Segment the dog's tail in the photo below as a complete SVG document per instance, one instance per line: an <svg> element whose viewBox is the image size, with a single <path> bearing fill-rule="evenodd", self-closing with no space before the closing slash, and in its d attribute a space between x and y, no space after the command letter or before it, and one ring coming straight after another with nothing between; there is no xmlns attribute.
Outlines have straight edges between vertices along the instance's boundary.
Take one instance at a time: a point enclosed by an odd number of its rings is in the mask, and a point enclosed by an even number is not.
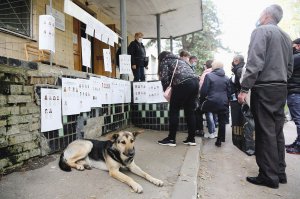
<svg viewBox="0 0 300 199"><path fill-rule="evenodd" d="M64 153L62 153L60 157L59 164L60 169L64 171L70 172L71 171L71 167L67 164L65 158L64 157Z"/></svg>

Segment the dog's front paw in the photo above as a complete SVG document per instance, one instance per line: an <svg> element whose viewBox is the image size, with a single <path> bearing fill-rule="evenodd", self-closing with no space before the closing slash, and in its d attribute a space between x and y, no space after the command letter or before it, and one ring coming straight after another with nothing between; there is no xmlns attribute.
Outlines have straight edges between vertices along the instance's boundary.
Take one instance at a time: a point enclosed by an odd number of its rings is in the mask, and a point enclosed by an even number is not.
<svg viewBox="0 0 300 199"><path fill-rule="evenodd" d="M143 191L143 190L142 186L137 183L136 183L131 186L134 192L138 193L142 193Z"/></svg>
<svg viewBox="0 0 300 199"><path fill-rule="evenodd" d="M76 165L76 169L82 171L84 170L84 166L82 165Z"/></svg>
<svg viewBox="0 0 300 199"><path fill-rule="evenodd" d="M164 182L158 179L154 178L153 177L152 183L160 187L163 186L164 183L162 183Z"/></svg>

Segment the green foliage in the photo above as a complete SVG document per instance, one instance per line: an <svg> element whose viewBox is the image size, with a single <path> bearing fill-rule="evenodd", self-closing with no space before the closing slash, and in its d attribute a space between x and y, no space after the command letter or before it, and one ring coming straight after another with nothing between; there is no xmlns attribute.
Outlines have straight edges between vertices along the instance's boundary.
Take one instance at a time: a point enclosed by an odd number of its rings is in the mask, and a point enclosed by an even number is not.
<svg viewBox="0 0 300 199"><path fill-rule="evenodd" d="M279 24L280 27L289 34L292 40L293 40L300 37L300 12L300 0L275 0L275 2L283 8L283 18Z"/></svg>
<svg viewBox="0 0 300 199"><path fill-rule="evenodd" d="M214 54L217 48L221 48L225 50L230 51L223 47L219 38L218 38L221 34L220 26L219 21L217 15L217 10L212 0L202 0L203 20L203 30L186 35L175 39L173 43L173 48L176 49L183 49L189 51L193 55L197 57L199 61L196 67L197 74L201 74L204 69L203 66L206 61L214 58ZM156 44L156 39L151 39L145 44L146 48ZM162 46L162 50L170 50L170 40L165 40L165 46ZM174 53L177 54L179 53L175 50Z"/></svg>
<svg viewBox="0 0 300 199"><path fill-rule="evenodd" d="M189 34L177 39L180 41L182 49L189 51L193 55L197 56L199 61L197 65L196 70L199 75L203 70L203 64L208 60L214 58L214 53L218 48L222 48L226 50L222 45L220 40L218 37L221 33L219 21L217 15L216 8L214 4L211 0L203 0L203 30L201 31Z"/></svg>

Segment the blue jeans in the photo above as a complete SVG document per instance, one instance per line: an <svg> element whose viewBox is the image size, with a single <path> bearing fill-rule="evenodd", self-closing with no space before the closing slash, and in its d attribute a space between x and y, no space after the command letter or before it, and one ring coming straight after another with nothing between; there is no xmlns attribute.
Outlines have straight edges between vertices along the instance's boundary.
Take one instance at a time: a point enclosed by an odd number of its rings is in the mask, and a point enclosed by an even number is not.
<svg viewBox="0 0 300 199"><path fill-rule="evenodd" d="M208 132L211 134L215 132L215 125L213 115L211 112L207 112L209 113L205 113L206 119L207 120Z"/></svg>
<svg viewBox="0 0 300 199"><path fill-rule="evenodd" d="M300 94L296 93L292 93L294 94L288 94L287 98L287 102L291 116L293 120L294 121L297 128L298 141L300 141Z"/></svg>

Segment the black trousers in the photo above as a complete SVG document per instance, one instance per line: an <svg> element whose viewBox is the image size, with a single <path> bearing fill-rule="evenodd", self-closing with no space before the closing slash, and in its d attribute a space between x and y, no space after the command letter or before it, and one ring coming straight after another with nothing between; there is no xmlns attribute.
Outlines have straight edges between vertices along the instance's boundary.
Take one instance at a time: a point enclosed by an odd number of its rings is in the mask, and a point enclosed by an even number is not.
<svg viewBox="0 0 300 199"><path fill-rule="evenodd" d="M196 120L196 130L201 130L205 129L203 127L203 114L205 114L201 111L200 107L198 108L197 108L195 112Z"/></svg>
<svg viewBox="0 0 300 199"><path fill-rule="evenodd" d="M144 66L138 66L137 64L136 69L132 69L134 77L134 80L132 80L136 82L139 81L145 81L145 77Z"/></svg>
<svg viewBox="0 0 300 199"><path fill-rule="evenodd" d="M217 138L221 140L223 142L225 142L226 125L228 122L228 113L226 112L219 112L218 114L217 112L219 126L218 127L218 136Z"/></svg>
<svg viewBox="0 0 300 199"><path fill-rule="evenodd" d="M188 136L189 138L193 138L195 137L196 125L196 117L195 115L196 101L199 89L199 80L196 78L188 80L180 84L173 87L172 88L172 93L170 102L169 113L169 133L168 138L176 140L176 133L178 128L179 120L179 113L181 108L184 108L185 119L186 119L188 130Z"/></svg>
<svg viewBox="0 0 300 199"><path fill-rule="evenodd" d="M286 165L285 160L285 143L283 131L284 119L284 107L286 102L287 96L287 89L286 85L279 85L274 86L253 87L251 91L251 111L252 111L255 123L255 132L256 136L255 141L255 147L256 161L259 168L259 174L258 176L270 182L274 183L278 183L280 177L286 177L285 170Z"/></svg>

